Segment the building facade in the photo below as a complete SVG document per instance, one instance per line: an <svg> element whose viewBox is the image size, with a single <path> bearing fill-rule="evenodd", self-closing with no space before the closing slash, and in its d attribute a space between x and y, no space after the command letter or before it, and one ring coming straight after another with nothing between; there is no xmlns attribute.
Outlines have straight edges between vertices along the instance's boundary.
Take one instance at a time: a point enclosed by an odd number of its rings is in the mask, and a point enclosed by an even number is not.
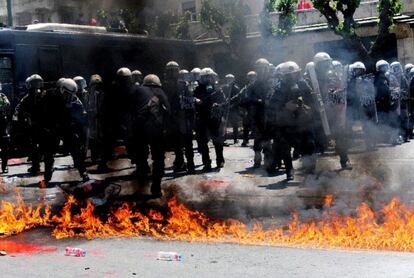
<svg viewBox="0 0 414 278"><path fill-rule="evenodd" d="M70 23L85 22L94 15L99 8L113 8L117 3L112 0L22 0L12 0L12 6L14 26L23 26L31 23L36 20L45 23L49 22L62 23ZM167 13L179 16L188 11L192 14L192 19L197 21L197 14L201 11L202 0L147 0L145 8L153 14L160 14ZM247 7L247 14L256 14L260 12L264 0L245 0ZM0 1L0 22L7 23L7 8L6 1Z"/></svg>

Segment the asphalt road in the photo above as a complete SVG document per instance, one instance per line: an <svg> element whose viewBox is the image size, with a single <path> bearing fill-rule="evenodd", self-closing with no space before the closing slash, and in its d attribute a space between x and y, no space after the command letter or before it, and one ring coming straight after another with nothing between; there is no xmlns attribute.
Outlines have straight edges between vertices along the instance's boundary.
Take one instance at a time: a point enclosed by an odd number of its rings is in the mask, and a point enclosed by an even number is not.
<svg viewBox="0 0 414 278"><path fill-rule="evenodd" d="M11 252L6 256L0 258L1 277L212 277L312 277L414 277L414 254L386 252L281 248L264 246L245 246L233 244L206 244L182 242L165 242L142 238L124 238L87 240L81 239L55 240L49 236L50 231L38 230L1 240L0 247L5 244L40 244L40 252ZM375 193L379 196L400 195L411 201L413 173L412 166L414 155L413 142L396 147L382 146L377 152L362 153L355 149L351 157L354 164L354 171L340 171L338 158L330 154L319 158L316 175L304 176L299 170L293 182L286 182L282 174L269 176L262 170L250 169L253 153L251 149L232 146L225 149L226 167L219 172L174 178L168 169L164 183L165 189L174 184L178 186L180 199L189 205L203 211L212 217L232 217L247 221L259 219L264 222L279 223L289 218L290 209L295 208L305 215L313 210L306 210L306 203L300 195L303 190L313 192L332 192L358 203L361 194L353 195L362 186L376 180L382 184L381 190ZM10 168L10 173L7 177L11 183L2 185L0 199L5 200L15 200L14 188L18 187L24 200L34 203L41 201L56 205L63 204L64 196L59 188L39 189L39 177L29 177L25 173L29 165L23 160L16 160ZM123 194L127 195L137 189L134 181L126 178L133 170L128 160L118 160L110 165L118 170L106 176L90 174L91 178L100 179L109 176L123 184ZM76 181L80 178L72 166L70 157L57 158L53 182L59 184ZM181 262L171 262L157 261L156 256L158 251L173 251L182 254L185 259ZM66 246L86 248L89 253L85 258L64 257L63 252ZM167 156L167 166L171 165L173 157ZM296 161L295 167L300 169L300 161ZM196 161L200 164L200 158L197 154Z"/></svg>
<svg viewBox="0 0 414 278"><path fill-rule="evenodd" d="M14 241L35 243L39 242L44 246L50 248L54 251L36 253L8 255L0 258L1 277L124 277L254 277L356 277L360 278L364 277L414 277L414 254L406 253L378 252L282 248L261 246L245 246L229 244L205 244L181 242L165 242L146 239L102 239L90 241L82 240L68 240L56 241L49 238L42 232L37 231L15 238ZM177 252L183 256L183 261L177 262L157 261L157 251ZM85 248L89 253L84 257L67 257L63 255L66 246Z"/></svg>

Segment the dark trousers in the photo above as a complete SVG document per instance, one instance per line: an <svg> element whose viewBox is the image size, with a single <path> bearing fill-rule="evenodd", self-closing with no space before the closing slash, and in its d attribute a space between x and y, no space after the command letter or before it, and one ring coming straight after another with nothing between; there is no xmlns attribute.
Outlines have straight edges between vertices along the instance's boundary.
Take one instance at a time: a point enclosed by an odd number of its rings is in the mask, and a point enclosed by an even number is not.
<svg viewBox="0 0 414 278"><path fill-rule="evenodd" d="M161 191L161 182L164 175L165 161L165 146L163 129L155 124L141 121L141 122L134 125L133 135L129 143L134 145L134 151L133 158L136 162L136 170L138 182L142 185L146 182L148 175L148 159L150 153L153 161L152 183L151 190L152 194L159 194Z"/></svg>
<svg viewBox="0 0 414 278"><path fill-rule="evenodd" d="M211 139L215 148L217 164L224 162L223 149L224 151L224 128L222 127L222 123L216 122L215 121L199 120L197 124L196 132L197 136L198 150L202 156L203 166L211 166L211 162L209 150L208 143Z"/></svg>
<svg viewBox="0 0 414 278"><path fill-rule="evenodd" d="M171 133L173 134L172 138L174 142L173 145L175 156L174 166L179 167L184 164L184 154L187 161L188 167L194 167L194 160L193 139L194 121L193 114L190 114L188 117L179 121L175 121L172 127L174 131Z"/></svg>

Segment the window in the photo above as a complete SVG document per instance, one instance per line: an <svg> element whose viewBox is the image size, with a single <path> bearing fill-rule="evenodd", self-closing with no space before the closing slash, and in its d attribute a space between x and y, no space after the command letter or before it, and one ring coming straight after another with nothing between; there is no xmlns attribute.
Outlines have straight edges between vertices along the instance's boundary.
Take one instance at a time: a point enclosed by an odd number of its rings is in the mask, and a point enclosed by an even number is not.
<svg viewBox="0 0 414 278"><path fill-rule="evenodd" d="M191 20L194 21L196 20L196 1L194 0L190 0L192 1L187 1L182 3L182 13L185 14L186 12L190 12L191 14Z"/></svg>

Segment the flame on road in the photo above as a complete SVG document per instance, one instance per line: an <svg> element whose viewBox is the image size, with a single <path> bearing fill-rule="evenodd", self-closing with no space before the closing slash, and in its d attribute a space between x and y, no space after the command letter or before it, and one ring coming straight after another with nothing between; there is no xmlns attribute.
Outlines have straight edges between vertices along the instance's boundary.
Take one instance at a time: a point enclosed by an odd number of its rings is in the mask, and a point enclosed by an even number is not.
<svg viewBox="0 0 414 278"><path fill-rule="evenodd" d="M38 227L51 227L52 235L58 239L73 237L95 238L147 236L163 240L181 240L195 242L221 242L256 245L286 246L328 248L368 249L403 251L414 251L414 209L403 204L396 197L378 211L374 211L365 203L360 204L353 215L347 216L340 215L328 206L333 202L333 195L325 198L327 208L318 219L301 220L297 213L293 213L290 223L274 228L263 228L259 223L250 227L238 221L232 220L219 220L211 219L203 213L189 209L172 197L168 202L168 213L163 214L155 210L151 210L145 213L136 211L130 204L125 204L115 210L104 217L98 217L94 212L94 206L90 203L81 208L74 198L70 197L61 211L56 214L52 214L49 207L40 205L36 207L26 206L21 200L16 204L2 202L0 213L0 233L4 235L14 234Z"/></svg>

